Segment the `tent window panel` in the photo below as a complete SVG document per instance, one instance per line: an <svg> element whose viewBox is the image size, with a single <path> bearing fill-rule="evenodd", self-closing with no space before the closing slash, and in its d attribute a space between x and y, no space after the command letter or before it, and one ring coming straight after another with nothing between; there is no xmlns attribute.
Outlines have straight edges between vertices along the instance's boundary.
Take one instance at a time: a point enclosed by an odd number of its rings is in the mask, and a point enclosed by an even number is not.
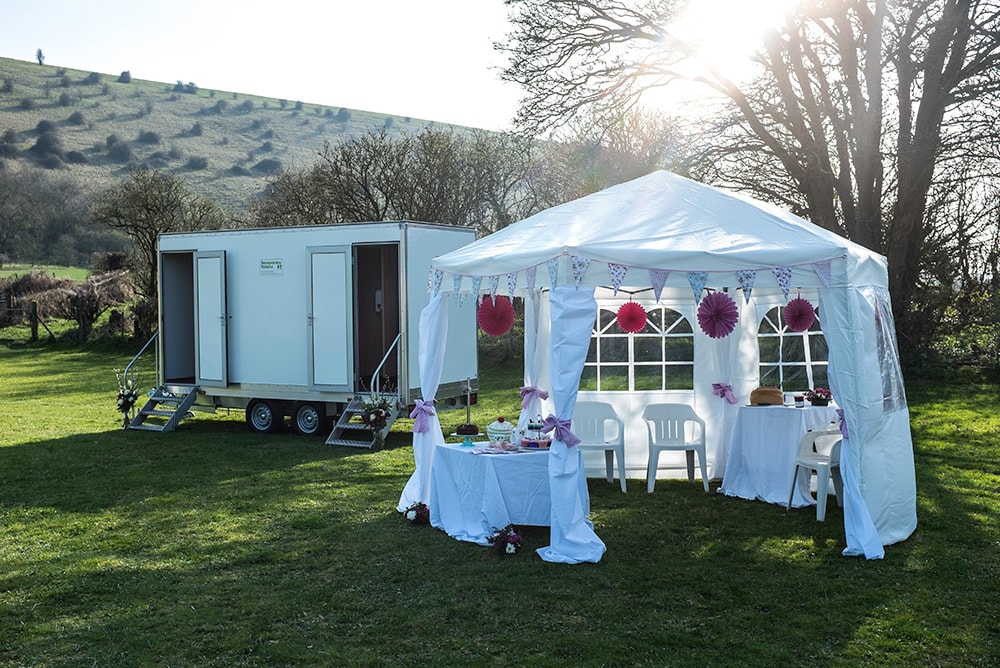
<svg viewBox="0 0 1000 668"><path fill-rule="evenodd" d="M782 366L782 381L780 386L784 388L789 388L804 389L811 387L805 366L790 366Z"/></svg>
<svg viewBox="0 0 1000 668"><path fill-rule="evenodd" d="M666 359L673 361L690 361L694 359L694 342L693 337L681 336L683 337L669 338L666 339Z"/></svg>
<svg viewBox="0 0 1000 668"><path fill-rule="evenodd" d="M582 391L594 391L598 390L598 381L597 366L585 366L581 375L580 385L579 389Z"/></svg>
<svg viewBox="0 0 1000 668"><path fill-rule="evenodd" d="M599 373L599 389L603 391L629 391L629 367L626 365L601 365Z"/></svg>
<svg viewBox="0 0 1000 668"><path fill-rule="evenodd" d="M589 343L587 358L585 363L592 364L597 362L597 343L598 339L592 337Z"/></svg>
<svg viewBox="0 0 1000 668"><path fill-rule="evenodd" d="M781 359L784 362L805 362L805 356L804 341L802 336L785 337L782 342Z"/></svg>
<svg viewBox="0 0 1000 668"><path fill-rule="evenodd" d="M601 338L599 346L600 361L603 363L610 362L628 362L628 353L629 339L623 336L619 337L606 336Z"/></svg>
<svg viewBox="0 0 1000 668"><path fill-rule="evenodd" d="M819 387L828 388L830 387L828 375L828 366L815 365L812 370L813 379L812 382L811 387Z"/></svg>
<svg viewBox="0 0 1000 668"><path fill-rule="evenodd" d="M645 362L662 362L664 357L663 354L662 337L658 336L636 336L634 340L634 359L636 363Z"/></svg>
<svg viewBox="0 0 1000 668"><path fill-rule="evenodd" d="M759 340L759 348L760 360L763 369L764 363L778 363L781 359L781 352L780 339L776 337L761 337Z"/></svg>
<svg viewBox="0 0 1000 668"><path fill-rule="evenodd" d="M642 365L635 367L634 376L634 391L658 391L663 389L664 380L663 377L663 367L659 365L651 366Z"/></svg>
<svg viewBox="0 0 1000 668"><path fill-rule="evenodd" d="M616 312L605 309L600 309L598 316L598 321L599 331L603 332L606 331L609 326L616 325L617 320L616 317Z"/></svg>
<svg viewBox="0 0 1000 668"><path fill-rule="evenodd" d="M693 375L694 368L693 364L671 364L664 367L664 390L693 390Z"/></svg>
<svg viewBox="0 0 1000 668"><path fill-rule="evenodd" d="M763 387L776 386L781 386L780 366L776 366L760 365L760 371L759 386Z"/></svg>

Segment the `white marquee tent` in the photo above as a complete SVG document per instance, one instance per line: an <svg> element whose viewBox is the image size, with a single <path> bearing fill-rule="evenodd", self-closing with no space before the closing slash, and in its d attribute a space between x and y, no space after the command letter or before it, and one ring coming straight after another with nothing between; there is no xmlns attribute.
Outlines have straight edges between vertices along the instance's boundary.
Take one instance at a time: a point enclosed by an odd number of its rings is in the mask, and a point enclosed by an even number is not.
<svg viewBox="0 0 1000 668"><path fill-rule="evenodd" d="M609 295L621 289L646 289L660 299L688 300L693 307L706 290L732 290L741 313L735 331L725 338L710 338L695 329L694 401L709 426L709 457L714 477L720 477L725 468L725 449L736 406L713 392L713 385L729 385L741 405L757 382L758 364L756 303L782 303L800 293L816 299L829 349L829 381L849 432L842 449L846 554L882 558L883 546L906 539L916 527L915 477L907 407L901 379L883 257L774 206L661 171L541 212L434 260L429 279L432 298L421 317L420 348L421 382L425 401L434 398L445 352L446 299L470 295L514 295L526 298L525 382L552 392L544 408L560 420L571 420L597 310L596 293ZM606 548L589 523L589 500L581 454L566 446L557 430L549 460L552 508L550 545L538 551L544 560L571 563L599 561ZM400 511L417 501L428 502L431 459L435 444L443 441L438 417L427 411L429 430L414 432L415 471L400 497ZM541 412L536 398L520 418Z"/></svg>

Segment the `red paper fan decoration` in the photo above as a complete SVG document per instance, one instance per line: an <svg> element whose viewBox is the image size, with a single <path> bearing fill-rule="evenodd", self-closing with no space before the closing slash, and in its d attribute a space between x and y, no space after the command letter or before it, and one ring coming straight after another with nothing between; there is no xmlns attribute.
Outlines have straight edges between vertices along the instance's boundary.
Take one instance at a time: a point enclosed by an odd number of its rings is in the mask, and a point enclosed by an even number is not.
<svg viewBox="0 0 1000 668"><path fill-rule="evenodd" d="M802 332L808 330L812 325L815 319L815 313L812 305L808 300L798 297L789 301L784 308L783 318L788 329L794 332Z"/></svg>
<svg viewBox="0 0 1000 668"><path fill-rule="evenodd" d="M733 299L727 294L723 292L711 292L702 299L697 311L697 319L702 330L712 338L722 338L729 335L733 331L738 320L738 309Z"/></svg>
<svg viewBox="0 0 1000 668"><path fill-rule="evenodd" d="M509 298L505 296L498 296L494 299L485 298L478 307L477 318L480 329L487 334L493 336L500 336L508 332L512 327L515 317L514 309Z"/></svg>
<svg viewBox="0 0 1000 668"><path fill-rule="evenodd" d="M635 333L640 331L645 328L647 317L647 313L643 307L637 303L629 301L623 304L617 312L617 322L622 331L629 333Z"/></svg>

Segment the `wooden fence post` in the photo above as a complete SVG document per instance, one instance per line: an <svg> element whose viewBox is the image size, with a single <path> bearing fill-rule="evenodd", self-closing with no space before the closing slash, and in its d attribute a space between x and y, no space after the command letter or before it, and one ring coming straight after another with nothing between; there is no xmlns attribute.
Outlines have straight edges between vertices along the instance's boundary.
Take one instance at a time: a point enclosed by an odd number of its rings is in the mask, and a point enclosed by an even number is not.
<svg viewBox="0 0 1000 668"><path fill-rule="evenodd" d="M38 339L38 306L37 301L31 301L30 314L31 342L36 342Z"/></svg>

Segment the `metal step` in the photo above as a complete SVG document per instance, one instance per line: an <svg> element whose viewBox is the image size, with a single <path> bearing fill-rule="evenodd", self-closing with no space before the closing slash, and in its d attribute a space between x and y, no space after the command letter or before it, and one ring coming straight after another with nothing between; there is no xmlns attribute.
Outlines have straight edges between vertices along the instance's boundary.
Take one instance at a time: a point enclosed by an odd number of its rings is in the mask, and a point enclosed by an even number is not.
<svg viewBox="0 0 1000 668"><path fill-rule="evenodd" d="M168 386L160 385L149 397L145 405L137 411L129 424L128 429L164 432L174 430L179 422L190 414L189 410L197 398L198 394L198 386ZM146 423L148 417L166 418L162 424Z"/></svg>
<svg viewBox="0 0 1000 668"><path fill-rule="evenodd" d="M350 447L373 448L376 442L376 434L366 426L357 422L351 422L352 418L363 413L363 407L366 402L366 398L359 395L354 397L343 410L337 422L325 443L331 445L338 445ZM387 434L392 424L399 416L399 406L398 395L390 394L385 394L393 407L389 412L386 426L382 431L383 438ZM357 439L349 438L349 433L367 432L365 439Z"/></svg>

